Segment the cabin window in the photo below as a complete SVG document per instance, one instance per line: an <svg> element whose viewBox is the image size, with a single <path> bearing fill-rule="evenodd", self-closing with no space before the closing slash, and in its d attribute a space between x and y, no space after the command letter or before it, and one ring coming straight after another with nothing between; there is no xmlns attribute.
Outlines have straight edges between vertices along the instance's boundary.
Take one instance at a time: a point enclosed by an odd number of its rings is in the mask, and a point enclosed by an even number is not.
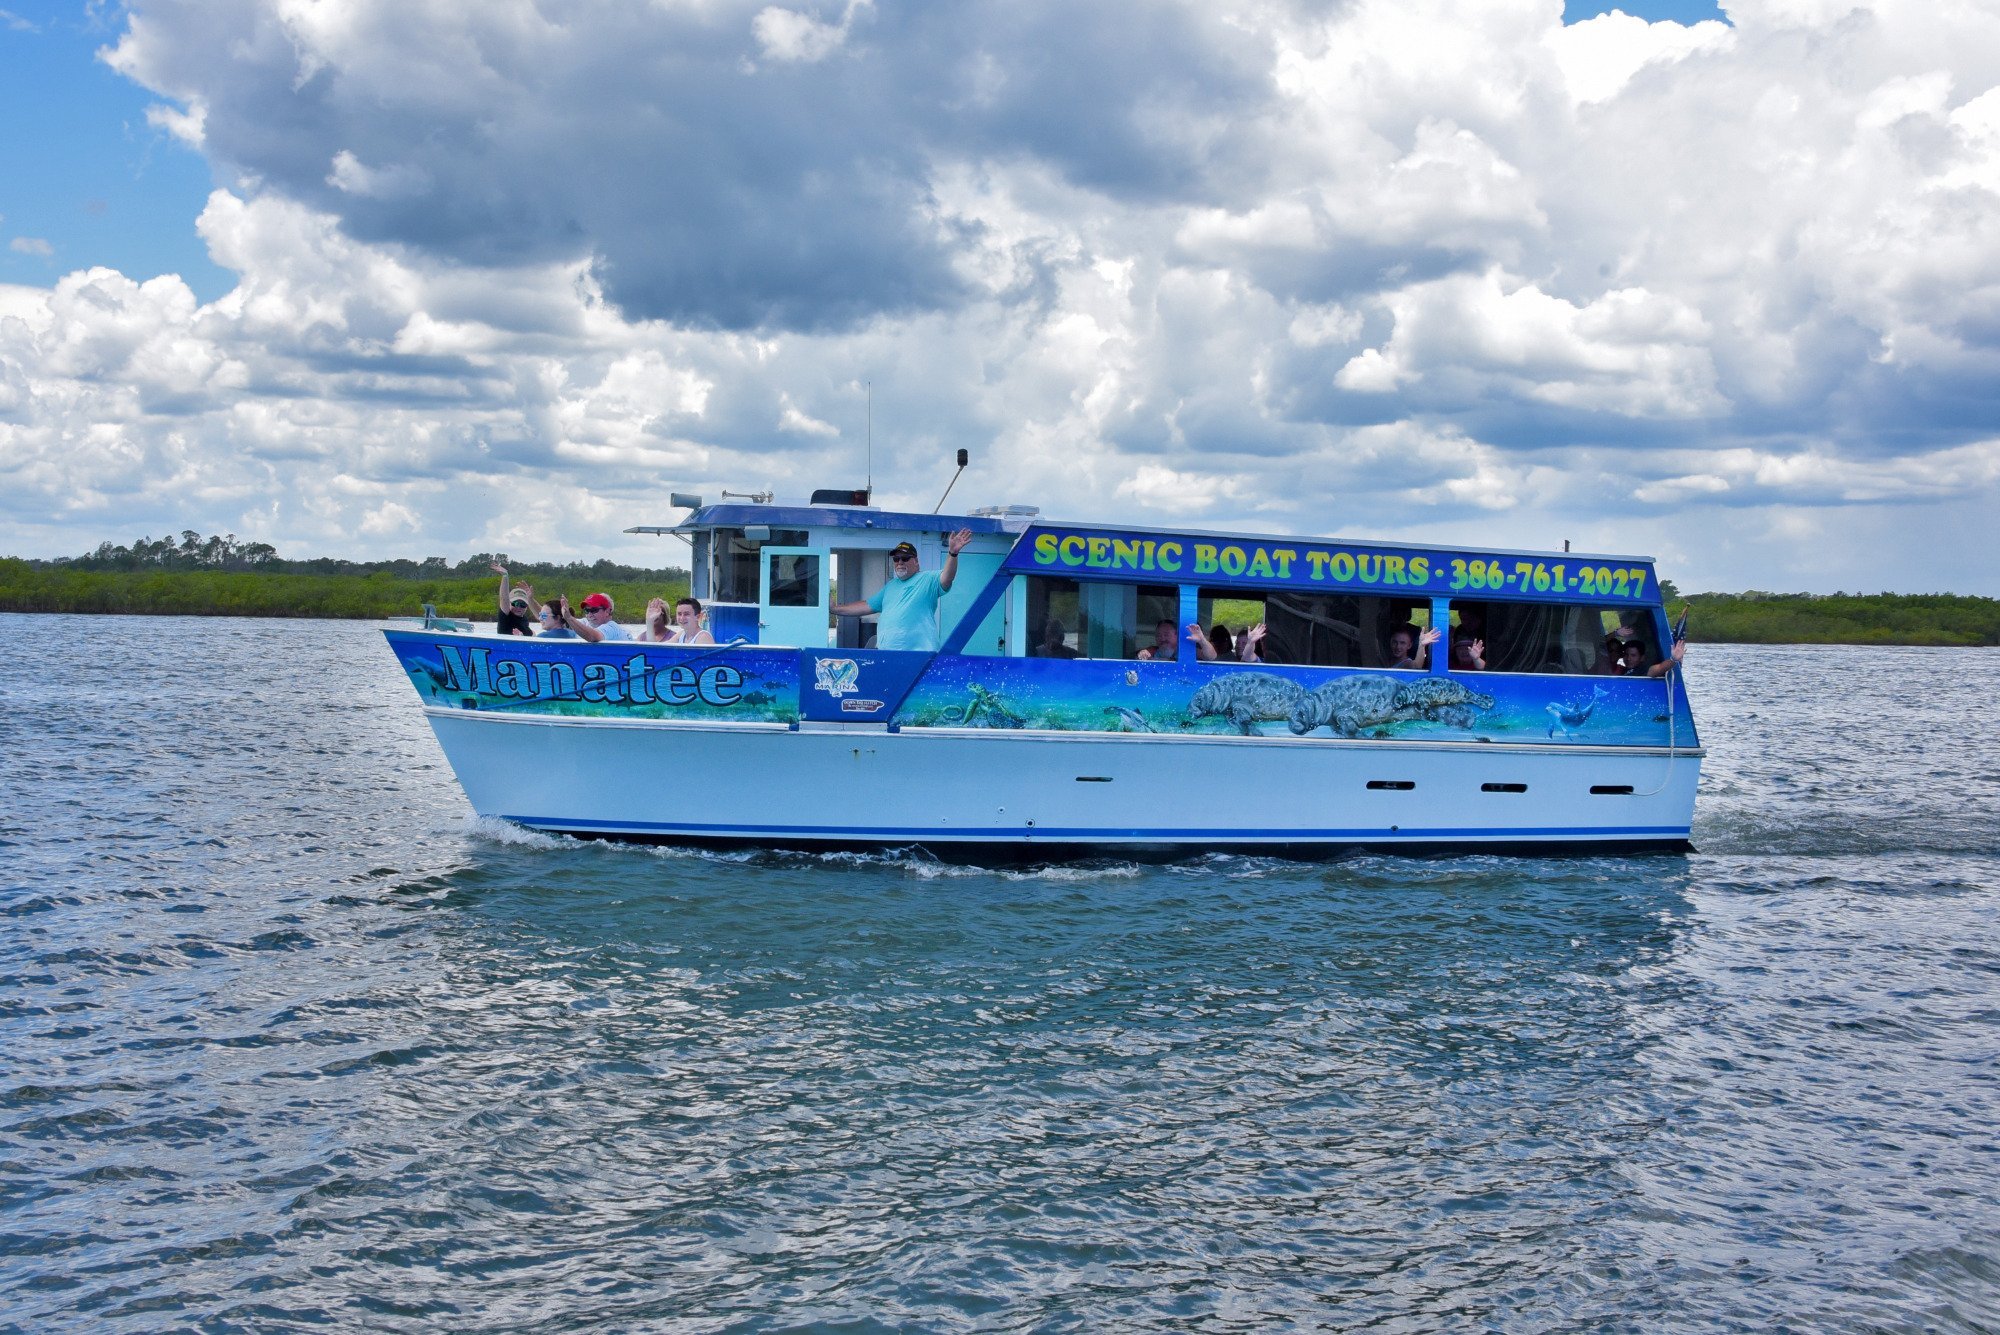
<svg viewBox="0 0 2000 1335"><path fill-rule="evenodd" d="M824 579L821 554L815 553L786 553L767 557L770 564L769 602L772 607L814 607L820 604Z"/></svg>
<svg viewBox="0 0 2000 1335"><path fill-rule="evenodd" d="M1172 586L1117 584L1039 576L1021 576L1025 587L1026 633L1023 638L1028 657L1129 659L1154 642L1156 624L1161 618L1173 623L1178 610L1178 589Z"/></svg>
<svg viewBox="0 0 2000 1335"><path fill-rule="evenodd" d="M1610 674L1607 640L1622 623L1635 630L1650 662L1656 662L1652 616L1643 609L1608 609L1586 604L1526 603L1454 599L1451 605L1451 631L1447 643L1473 638L1484 642L1486 671L1558 674Z"/></svg>
<svg viewBox="0 0 2000 1335"><path fill-rule="evenodd" d="M1397 660L1392 654L1392 638L1400 628L1419 632L1430 623L1429 600L1358 595L1273 592L1263 599L1261 617L1267 628L1262 657L1266 662L1313 666L1335 666L1386 669ZM1230 596L1229 590L1202 590L1220 601Z"/></svg>
<svg viewBox="0 0 2000 1335"><path fill-rule="evenodd" d="M753 542L745 537L742 529L724 529L715 531L712 546L714 563L711 602L758 604L760 589L760 553L765 546L800 547L809 544L806 530L771 529L769 538Z"/></svg>
<svg viewBox="0 0 2000 1335"><path fill-rule="evenodd" d="M1252 595L1247 590L1233 589L1201 588L1198 592L1198 617L1216 650L1218 661L1234 661L1240 657L1244 634L1254 626L1267 621L1266 598L1260 593Z"/></svg>

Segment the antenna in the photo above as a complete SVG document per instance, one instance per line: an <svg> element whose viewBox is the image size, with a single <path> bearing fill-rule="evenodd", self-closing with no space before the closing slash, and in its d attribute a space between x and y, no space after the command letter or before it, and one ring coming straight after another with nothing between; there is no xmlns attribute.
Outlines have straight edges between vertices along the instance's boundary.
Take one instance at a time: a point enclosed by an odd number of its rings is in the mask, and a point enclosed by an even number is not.
<svg viewBox="0 0 2000 1335"><path fill-rule="evenodd" d="M939 512L944 501L969 462L969 452L961 447L957 452L956 460L958 468L933 511L934 515Z"/></svg>
<svg viewBox="0 0 2000 1335"><path fill-rule="evenodd" d="M873 493L872 478L872 381L864 381L867 398L866 437L867 488L871 498Z"/></svg>

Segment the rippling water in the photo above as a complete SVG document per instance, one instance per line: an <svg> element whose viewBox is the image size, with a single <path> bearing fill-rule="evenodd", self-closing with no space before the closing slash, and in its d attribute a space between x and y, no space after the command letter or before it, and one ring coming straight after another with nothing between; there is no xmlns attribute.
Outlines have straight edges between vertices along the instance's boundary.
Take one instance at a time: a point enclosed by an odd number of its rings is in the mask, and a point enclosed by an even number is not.
<svg viewBox="0 0 2000 1335"><path fill-rule="evenodd" d="M1316 865L1247 858L994 872L901 857L712 856L553 839L473 821L378 633L350 624L5 616L0 697L0 1328L27 1330L1168 1328L1992 1330L2000 1326L2000 653L1696 647L1689 682L1709 750L1693 856L1634 859L1360 858Z"/></svg>

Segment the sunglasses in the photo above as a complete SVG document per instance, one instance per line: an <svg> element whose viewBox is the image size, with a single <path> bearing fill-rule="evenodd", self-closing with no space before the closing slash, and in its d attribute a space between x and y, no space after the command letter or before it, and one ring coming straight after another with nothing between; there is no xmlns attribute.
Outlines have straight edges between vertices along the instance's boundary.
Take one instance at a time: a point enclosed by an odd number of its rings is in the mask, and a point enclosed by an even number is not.
<svg viewBox="0 0 2000 1335"><path fill-rule="evenodd" d="M891 555L891 560L898 563L908 561L913 561L917 559L914 553L897 553Z"/></svg>

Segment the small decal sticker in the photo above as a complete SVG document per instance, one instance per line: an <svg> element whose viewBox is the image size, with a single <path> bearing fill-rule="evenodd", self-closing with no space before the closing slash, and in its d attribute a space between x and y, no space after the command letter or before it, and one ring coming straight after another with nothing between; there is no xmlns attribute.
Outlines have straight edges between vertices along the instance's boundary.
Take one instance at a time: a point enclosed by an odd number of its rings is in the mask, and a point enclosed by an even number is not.
<svg viewBox="0 0 2000 1335"><path fill-rule="evenodd" d="M816 660L816 688L836 698L855 692L858 688L858 665L854 660L842 658Z"/></svg>

